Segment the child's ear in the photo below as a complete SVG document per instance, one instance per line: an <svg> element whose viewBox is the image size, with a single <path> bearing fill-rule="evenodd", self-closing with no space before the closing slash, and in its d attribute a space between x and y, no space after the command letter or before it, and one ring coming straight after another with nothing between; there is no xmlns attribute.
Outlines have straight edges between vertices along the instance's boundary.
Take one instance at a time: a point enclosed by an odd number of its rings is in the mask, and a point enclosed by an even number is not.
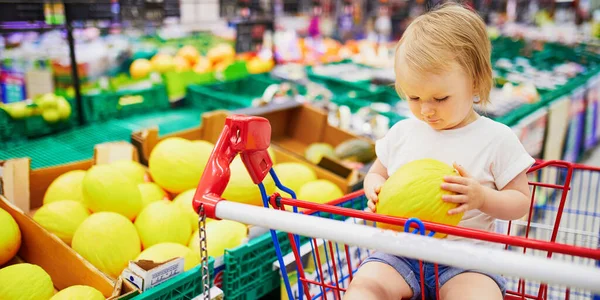
<svg viewBox="0 0 600 300"><path fill-rule="evenodd" d="M477 81L474 80L473 83L473 95L476 95L480 93L480 91Z"/></svg>

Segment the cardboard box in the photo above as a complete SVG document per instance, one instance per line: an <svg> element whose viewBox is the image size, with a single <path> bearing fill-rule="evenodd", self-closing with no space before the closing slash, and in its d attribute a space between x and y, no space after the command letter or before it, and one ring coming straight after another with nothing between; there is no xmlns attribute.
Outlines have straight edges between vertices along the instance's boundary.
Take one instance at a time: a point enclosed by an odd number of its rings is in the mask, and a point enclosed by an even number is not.
<svg viewBox="0 0 600 300"><path fill-rule="evenodd" d="M23 244L18 256L24 261L36 264L43 268L50 274L57 289L61 289L76 284L81 284L93 286L112 299L126 299L140 293L131 283L111 279L88 262L57 237L43 228L31 218L38 208L42 206L45 192L54 179L66 172L74 170L87 170L94 164L107 163L116 159L129 158L137 161L137 151L130 145L124 142L97 145L93 159L41 169L30 170L30 158L20 158L0 161L0 207L11 213L19 225L23 234Z"/></svg>
<svg viewBox="0 0 600 300"><path fill-rule="evenodd" d="M294 104L287 104L274 109L257 108L252 110L243 110L235 112L253 115L258 115L266 118L270 121L272 129L271 146L275 153L275 159L277 163L290 162L302 163L312 168L320 179L326 179L337 185L345 194L360 188L362 179L362 175L356 170L351 170L337 162L333 161L323 162L323 165L315 165L303 158L304 151L310 143L317 142L331 143L334 147L344 141L358 137L347 132L328 125L326 113L306 105ZM215 143L220 135L226 119L232 113L225 111L213 111L202 115L202 126L166 135L160 136L157 128L150 128L132 133L131 143L138 149L140 161L147 166L150 153L158 142L170 137L179 137L191 140L204 140Z"/></svg>
<svg viewBox="0 0 600 300"><path fill-rule="evenodd" d="M122 277L130 281L139 289L143 292L156 286L184 272L184 258L175 258L162 263L158 263L149 260L131 261L126 269L122 272Z"/></svg>
<svg viewBox="0 0 600 300"><path fill-rule="evenodd" d="M44 194L51 183L59 176L67 172L75 170L87 170L95 164L104 164L123 159L130 159L139 162L137 150L130 144L125 142L113 142L100 144L95 146L93 158L89 160L80 161L67 164L32 170L30 168L30 158L17 158L4 161L0 161L0 176L2 180L0 183L0 194L4 195L6 198L27 214L33 214L37 208L42 207Z"/></svg>
<svg viewBox="0 0 600 300"><path fill-rule="evenodd" d="M17 256L4 266L25 262L41 266L50 276L57 292L73 285L88 285L98 290L108 299L122 299L123 296L136 294L135 288L129 284L124 284L115 289L116 283L80 256L57 237L44 229L29 216L4 196L0 196L0 208L8 212L16 221L20 229L22 237L22 242Z"/></svg>

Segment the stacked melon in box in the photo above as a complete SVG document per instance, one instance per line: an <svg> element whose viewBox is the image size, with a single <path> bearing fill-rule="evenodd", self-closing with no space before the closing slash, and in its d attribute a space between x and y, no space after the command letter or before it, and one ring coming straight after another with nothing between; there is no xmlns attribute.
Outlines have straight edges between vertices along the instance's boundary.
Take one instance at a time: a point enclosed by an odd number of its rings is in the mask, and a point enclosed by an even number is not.
<svg viewBox="0 0 600 300"><path fill-rule="evenodd" d="M160 262L177 257L184 257L186 271L200 263L199 251L193 251L189 246L192 235L197 229L197 215L193 210L191 204L193 194L185 191L194 191L214 145L206 142L192 142L176 138L163 141L152 153L150 169L132 160L121 160L105 164L95 165L87 170L76 170L65 173L55 179L48 188L43 199L43 206L33 214L33 218L42 226L59 237L83 257L112 278L117 278L127 266L129 261L145 259ZM210 245L217 248L237 246L246 235L247 229L243 224L239 224L234 233L229 222L214 221L217 234L242 236L230 244L219 246L217 237L208 237L214 242Z"/></svg>
<svg viewBox="0 0 600 300"><path fill-rule="evenodd" d="M69 171L56 178L46 190L42 206L33 215L34 220L61 239L101 271L113 278L119 277L130 261L143 259L161 262L177 257L184 257L184 270L188 270L200 264L200 255L198 237L198 214L193 210L192 203L196 188L214 145L206 141L194 141L173 137L161 141L152 150L146 167L132 160L120 160L104 164L93 165L90 169ZM344 195L339 187L330 182L318 179L314 171L306 165L298 163L281 163L274 166L283 183L295 190L302 199L320 202L333 200ZM228 220L209 220L206 225L209 257L222 257L226 249L232 249L246 242L249 230L248 225ZM259 188L252 181L239 156L231 163L231 178L223 196L227 200L262 206L262 200ZM276 191L274 180L268 175L264 182L267 191L270 195ZM269 148L270 156L275 158L275 153Z"/></svg>
<svg viewBox="0 0 600 300"><path fill-rule="evenodd" d="M93 287L81 285L74 285L55 293L53 280L49 274L41 267L35 264L23 262L19 261L16 256L22 244L22 235L18 224L10 213L0 208L0 247L0 266L5 266L0 269L0 299L10 300L17 299L37 299L41 300L84 299L94 300L105 299L102 293ZM43 251L43 249L37 249L37 251Z"/></svg>

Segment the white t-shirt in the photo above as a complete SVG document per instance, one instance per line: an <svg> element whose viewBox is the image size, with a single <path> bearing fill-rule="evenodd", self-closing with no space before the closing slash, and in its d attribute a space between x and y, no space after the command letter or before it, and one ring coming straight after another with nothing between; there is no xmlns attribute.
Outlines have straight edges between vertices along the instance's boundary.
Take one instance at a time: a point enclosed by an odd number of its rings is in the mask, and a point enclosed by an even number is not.
<svg viewBox="0 0 600 300"><path fill-rule="evenodd" d="M535 161L526 151L515 134L508 126L494 121L481 115L477 120L461 128L449 130L437 131L421 120L411 118L400 121L394 125L384 137L376 142L376 153L378 158L386 168L389 177L404 164L415 160L427 158L437 159L450 165L455 162L463 166L468 173L483 185L500 191L521 172L530 168ZM489 231L495 231L494 218L478 210L472 210L465 213L458 226ZM462 237L448 236L449 240L466 240ZM477 244L486 244L472 240L468 240Z"/></svg>

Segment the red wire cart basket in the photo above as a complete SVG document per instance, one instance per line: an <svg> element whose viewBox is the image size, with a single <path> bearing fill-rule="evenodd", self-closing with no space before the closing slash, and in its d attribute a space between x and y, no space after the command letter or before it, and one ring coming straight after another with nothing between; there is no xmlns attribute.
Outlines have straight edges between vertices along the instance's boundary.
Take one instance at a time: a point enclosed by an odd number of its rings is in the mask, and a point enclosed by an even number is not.
<svg viewBox="0 0 600 300"><path fill-rule="evenodd" d="M360 263L375 250L434 263L437 277L437 263L471 270L481 270L503 275L508 281L506 299L600 299L600 201L597 197L600 190L600 169L560 161L538 162L528 171L532 196L529 214L523 219L509 222L497 221L496 232L489 232L445 225L418 220L386 216L364 211L366 200L361 190L327 204L319 204L295 199L295 193L282 185L272 168L272 163L267 151L270 141L271 128L267 120L259 117L229 116L198 186L193 204L200 217L200 244L205 297L209 297L206 237L203 224L206 217L232 220L269 228L277 255L277 262L289 299L341 299ZM239 154L252 179L258 186L263 197L263 208L224 200L221 196L229 180L229 165ZM430 237L425 231L442 233L484 241L499 247L468 245ZM267 194L261 182L268 174L272 176L279 189L289 194L291 198ZM282 253L277 236L277 231L287 232L292 246L292 253ZM396 225L405 225L405 233L379 229L375 226L380 222ZM291 273L296 273L298 284L290 284ZM433 297L438 298L439 284ZM285 207L293 207L293 212L286 211Z"/></svg>

